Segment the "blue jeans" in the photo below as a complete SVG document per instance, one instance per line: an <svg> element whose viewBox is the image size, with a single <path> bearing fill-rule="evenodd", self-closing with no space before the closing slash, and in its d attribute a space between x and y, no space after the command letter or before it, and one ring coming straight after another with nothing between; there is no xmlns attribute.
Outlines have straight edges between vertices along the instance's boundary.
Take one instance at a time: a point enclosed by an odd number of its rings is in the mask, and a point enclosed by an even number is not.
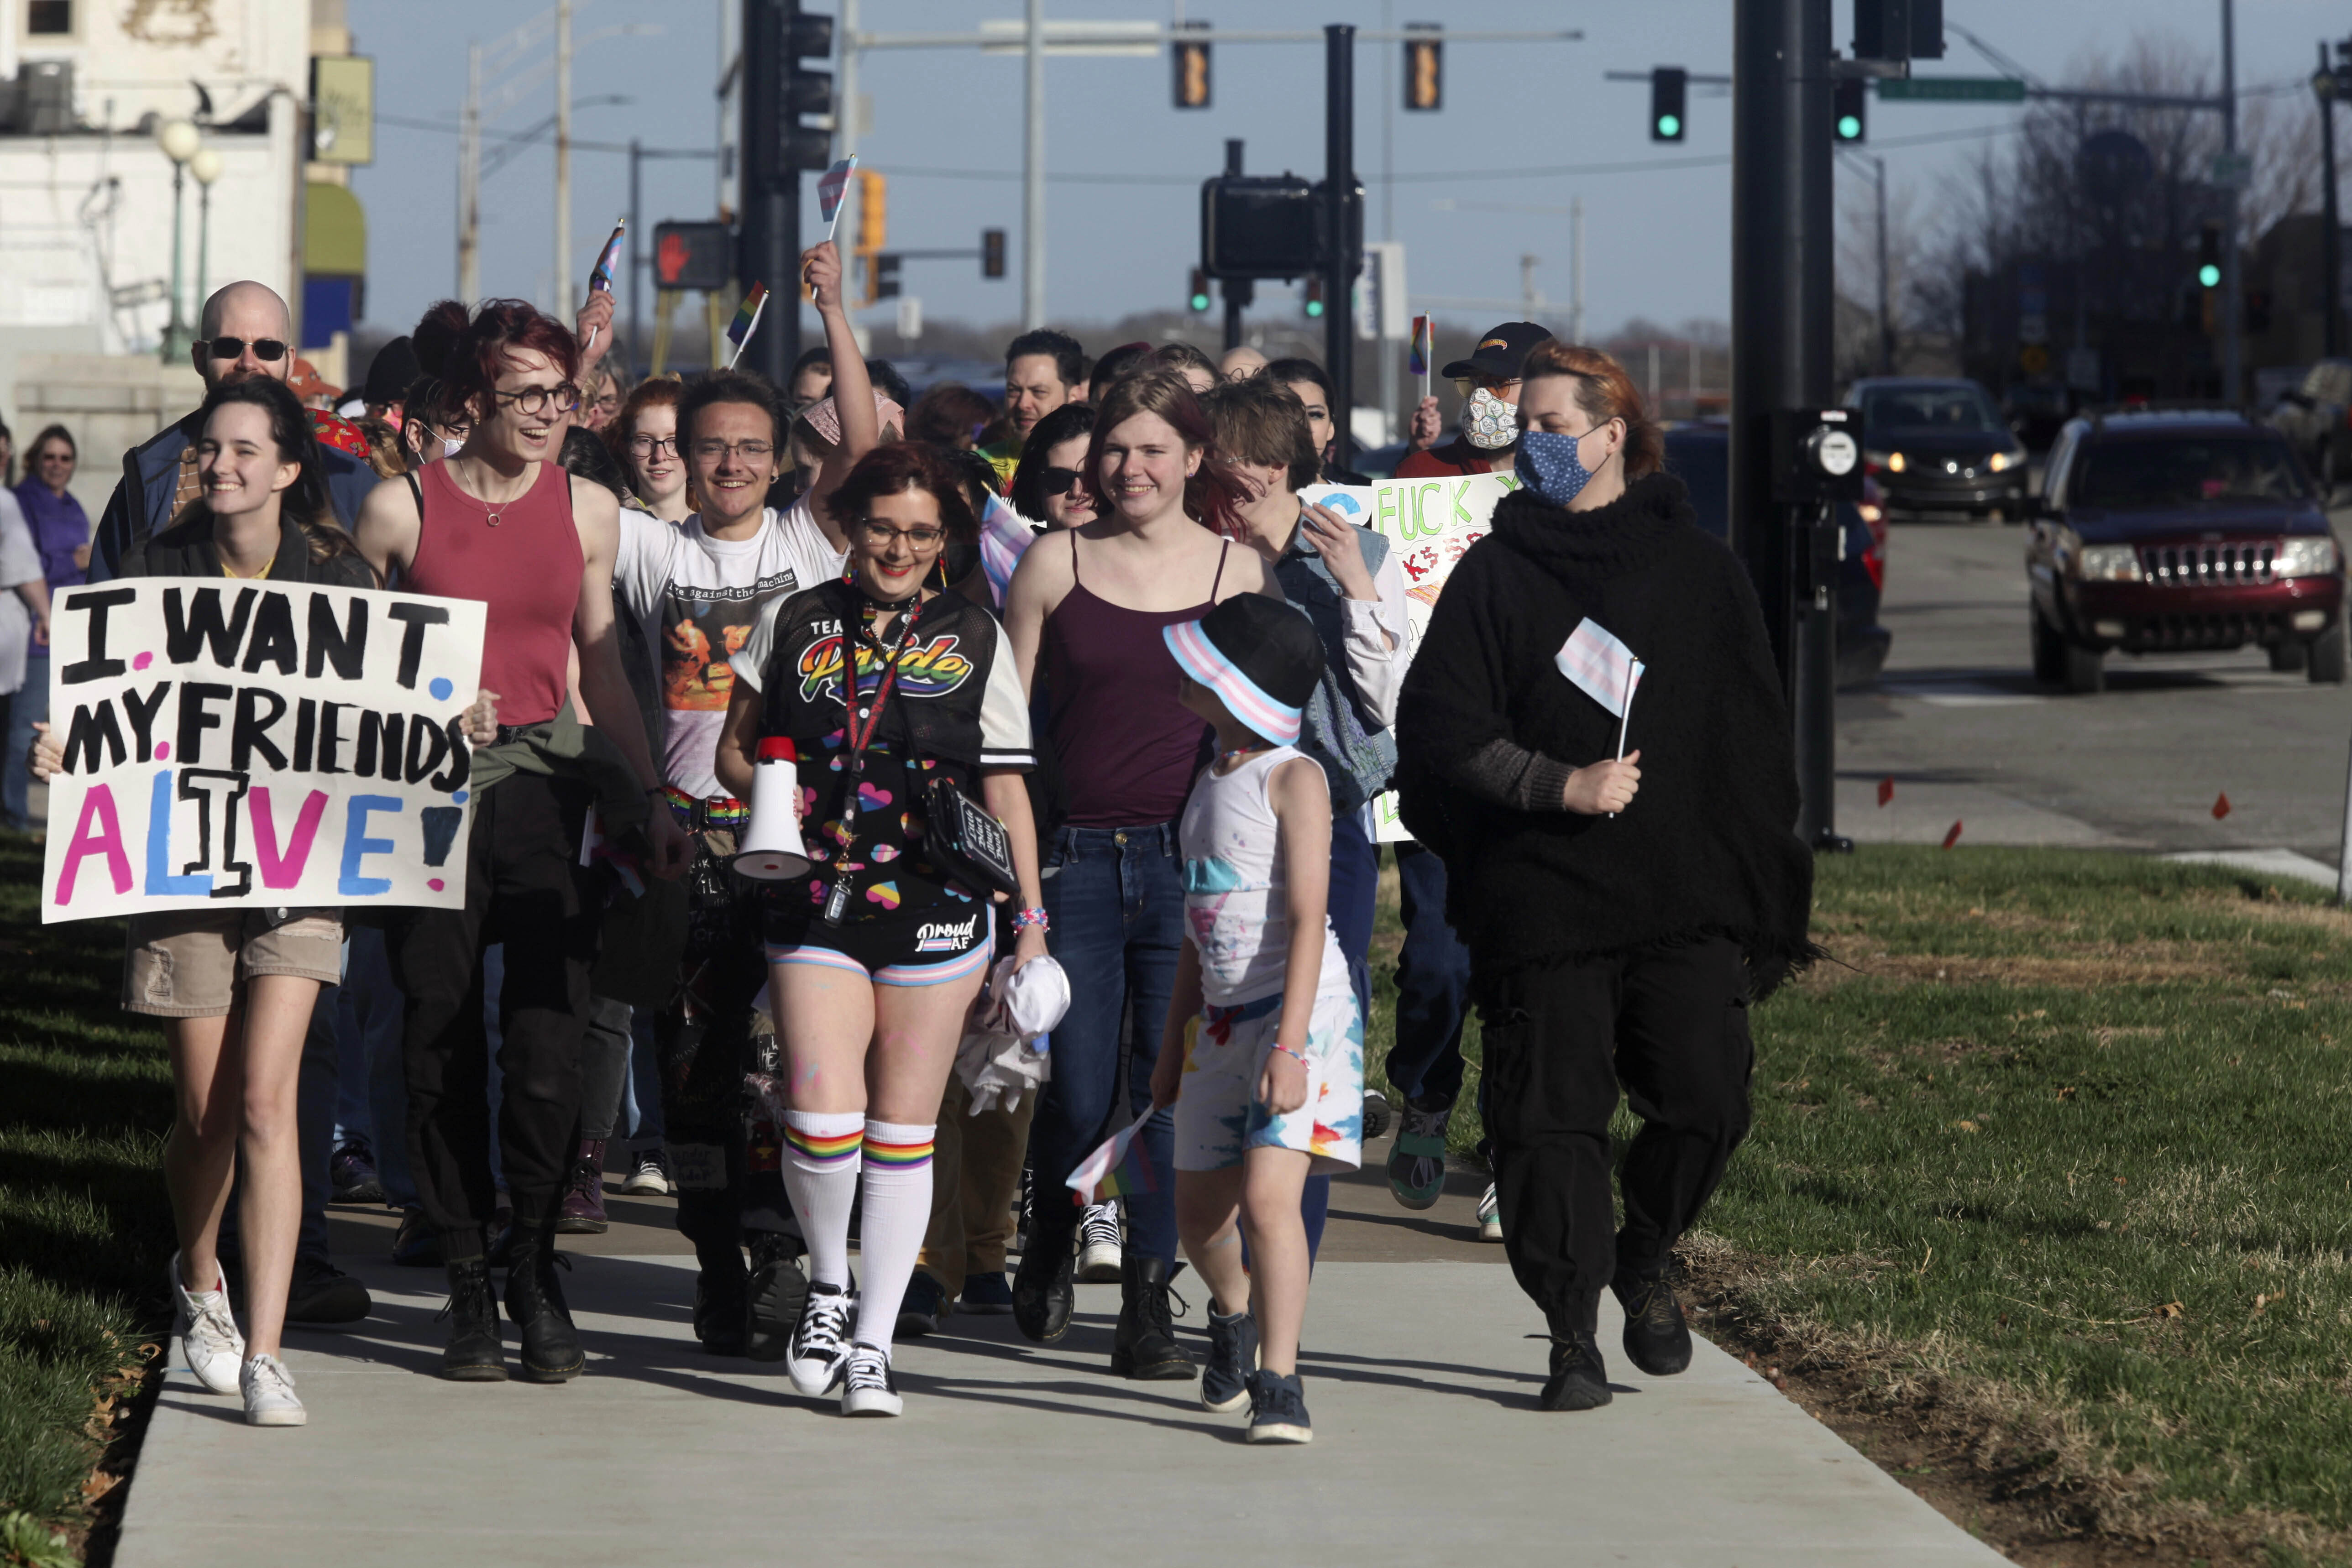
<svg viewBox="0 0 2352 1568"><path fill-rule="evenodd" d="M1460 1044L1469 1005L1471 973L1469 953L1445 919L1446 873L1444 860L1417 844L1396 845L1404 937L1396 970L1398 998L1393 1043L1385 1069L1390 1082L1401 1092L1426 1104L1452 1102L1459 1093L1465 1071Z"/></svg>
<svg viewBox="0 0 2352 1568"><path fill-rule="evenodd" d="M629 1070L625 1081L622 1112L618 1129L635 1149L659 1149L666 1132L661 1093L659 1065L655 1039L657 1010L638 1008L634 1013Z"/></svg>
<svg viewBox="0 0 2352 1568"><path fill-rule="evenodd" d="M1035 1224L1046 1228L1045 1246L1076 1224L1077 1209L1059 1197L1070 1171L1111 1133L1150 1108L1150 1078L1169 1010L1179 953L1186 938L1175 823L1114 829L1065 828L1048 857L1044 895L1051 921L1049 949L1066 973L1074 999L1052 1038L1052 1075L1038 1103L1029 1142L1036 1187ZM1172 1114L1150 1114L1141 1138L1153 1169L1162 1175L1158 1192L1134 1194L1126 1200L1129 1249L1172 1263L1178 1249L1173 1207ZM1126 1059L1127 1103L1118 1105L1123 1022L1132 1009L1132 1047Z"/></svg>
<svg viewBox="0 0 2352 1568"><path fill-rule="evenodd" d="M410 1207L417 1201L408 1163L405 1134L406 1095L402 1051L404 999L391 974L383 929L357 925L348 927L344 982L340 990L337 1028L341 1072L333 1144L338 1148L356 1138L367 1143L392 1207Z"/></svg>
<svg viewBox="0 0 2352 1568"><path fill-rule="evenodd" d="M35 647L28 650L25 685L6 702L5 756L0 758L0 824L20 831L28 826L28 794L30 777L26 759L32 737L32 726L48 717L50 664L47 648Z"/></svg>

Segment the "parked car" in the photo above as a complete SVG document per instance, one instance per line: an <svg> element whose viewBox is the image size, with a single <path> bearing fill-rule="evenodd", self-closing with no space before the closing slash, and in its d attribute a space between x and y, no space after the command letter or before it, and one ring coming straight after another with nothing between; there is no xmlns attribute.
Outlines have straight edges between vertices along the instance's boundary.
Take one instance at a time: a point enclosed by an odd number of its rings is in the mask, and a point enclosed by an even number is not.
<svg viewBox="0 0 2352 1568"><path fill-rule="evenodd" d="M2280 431L2226 409L2098 413L2070 421L2052 451L2024 555L2031 580L2032 664L2037 679L2081 694L2103 690L2105 655L2235 649L2252 643L2266 648L2274 670L2305 669L2312 682L2343 684L2347 667L2344 555L2300 459Z"/></svg>
<svg viewBox="0 0 2352 1568"><path fill-rule="evenodd" d="M2268 424L2280 431L2320 484L2323 502L2345 484L2352 484L2352 359L2323 359L2312 366L2297 388L2284 393L2266 416Z"/></svg>
<svg viewBox="0 0 2352 1568"><path fill-rule="evenodd" d="M1886 507L1898 511L1960 511L1980 518L2000 508L2007 521L2020 520L2027 489L2029 454L1982 387L1971 380L1888 377L1858 379L1849 389L1844 403L1862 412L1865 474L1877 478Z"/></svg>
<svg viewBox="0 0 2352 1568"><path fill-rule="evenodd" d="M1891 648L1891 633L1877 622L1885 571L1886 522L1875 481L1865 478L1864 502L1840 508L1843 529L1836 631L1837 683L1843 689L1874 683ZM1720 539L1729 540L1728 426L1719 423L1688 423L1670 426L1665 433L1665 467L1686 485L1698 527Z"/></svg>

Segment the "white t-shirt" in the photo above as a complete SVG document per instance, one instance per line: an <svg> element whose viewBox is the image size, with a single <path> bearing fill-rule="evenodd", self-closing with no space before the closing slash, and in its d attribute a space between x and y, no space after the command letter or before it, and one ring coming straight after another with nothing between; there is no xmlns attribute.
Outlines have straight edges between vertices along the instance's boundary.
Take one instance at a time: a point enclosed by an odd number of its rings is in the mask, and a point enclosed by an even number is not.
<svg viewBox="0 0 2352 1568"><path fill-rule="evenodd" d="M783 513L769 508L757 533L741 540L721 540L706 534L698 517L675 525L624 507L614 586L622 606L646 623L649 643L659 650L661 702L665 710L664 779L676 788L702 800L725 794L712 766L735 680L729 663L775 601L842 572L845 556L833 549L803 500Z"/></svg>

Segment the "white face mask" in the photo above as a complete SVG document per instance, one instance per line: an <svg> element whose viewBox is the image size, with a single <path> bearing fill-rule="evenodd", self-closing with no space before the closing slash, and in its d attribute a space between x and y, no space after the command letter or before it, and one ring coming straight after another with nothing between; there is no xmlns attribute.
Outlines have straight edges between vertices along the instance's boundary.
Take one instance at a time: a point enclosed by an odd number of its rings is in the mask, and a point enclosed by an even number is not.
<svg viewBox="0 0 2352 1568"><path fill-rule="evenodd" d="M444 458L453 457L463 448L463 441L444 437L441 442Z"/></svg>
<svg viewBox="0 0 2352 1568"><path fill-rule="evenodd" d="M1510 447L1517 439L1517 408L1484 386L1475 389L1462 407L1460 417L1461 432L1473 446L1487 452Z"/></svg>

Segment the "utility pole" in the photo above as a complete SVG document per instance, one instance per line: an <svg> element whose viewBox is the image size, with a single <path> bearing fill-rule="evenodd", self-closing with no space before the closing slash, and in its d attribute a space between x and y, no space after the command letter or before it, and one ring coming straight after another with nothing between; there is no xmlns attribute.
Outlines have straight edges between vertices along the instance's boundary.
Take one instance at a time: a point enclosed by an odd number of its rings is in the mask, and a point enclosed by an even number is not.
<svg viewBox="0 0 2352 1568"><path fill-rule="evenodd" d="M556 0L555 39L555 149L553 314L562 319L572 287L571 224L572 55L572 0Z"/></svg>
<svg viewBox="0 0 2352 1568"><path fill-rule="evenodd" d="M1356 29L1352 25L1338 24L1325 27L1327 70L1327 233L1329 236L1325 280L1326 369L1332 382L1333 460L1342 466L1352 466L1354 456L1352 432L1354 322L1353 289L1360 267L1360 237L1350 221L1356 211L1353 158L1353 50ZM1031 0L1033 17L1039 0Z"/></svg>
<svg viewBox="0 0 2352 1568"><path fill-rule="evenodd" d="M774 296L775 308L746 347L739 363L782 384L797 355L800 304L797 271L798 174L788 168L782 131L784 52L792 0L742 0L740 178L740 280L745 285L762 281Z"/></svg>
<svg viewBox="0 0 2352 1568"><path fill-rule="evenodd" d="M1026 0L1024 60L1026 105L1024 182L1024 329L1035 329L1045 326L1045 58L1043 0Z"/></svg>
<svg viewBox="0 0 2352 1568"><path fill-rule="evenodd" d="M1833 382L1831 0L1743 0L1735 12L1733 234L1734 267L1730 487L1732 544L1747 565L1793 708L1801 788L1800 836L1817 848L1834 841L1833 758L1835 528L1827 515L1804 515L1774 497L1786 455L1775 449L1775 411L1827 407Z"/></svg>
<svg viewBox="0 0 2352 1568"><path fill-rule="evenodd" d="M1580 194L1572 199L1570 211L1571 249L1570 308L1569 338L1572 344L1582 345L1585 341L1584 238L1584 211L1582 200Z"/></svg>
<svg viewBox="0 0 2352 1568"><path fill-rule="evenodd" d="M1887 225L1885 163L1884 157L1874 157L1875 182L1877 299L1879 348L1878 373L1888 376L1894 374L1895 340L1892 317Z"/></svg>
<svg viewBox="0 0 2352 1568"><path fill-rule="evenodd" d="M628 357L625 364L625 378L633 380L642 350L642 284L636 257L647 240L642 219L641 166L644 155L640 140L633 137L629 144L629 237L625 252L628 256L629 310Z"/></svg>
<svg viewBox="0 0 2352 1568"><path fill-rule="evenodd" d="M2243 402L2242 371L2242 308L2239 228L2242 183L2238 169L2238 123L2234 61L2234 0L2221 0L2222 40L2222 105L2225 156L2230 160L2230 178L2227 189L2222 252L2223 370L2223 400L2234 407Z"/></svg>
<svg viewBox="0 0 2352 1568"><path fill-rule="evenodd" d="M2338 79L2331 63L2328 45L2324 41L2318 45L2318 69L2311 80L2319 107L2323 167L2321 261L2323 282L2323 354L2333 358L2341 351L2342 280L2341 236L2332 110Z"/></svg>
<svg viewBox="0 0 2352 1568"><path fill-rule="evenodd" d="M857 152L857 51L852 41L858 24L858 0L840 0L838 14L838 61L835 73L835 151L836 158L846 159ZM862 192L860 180L854 177L846 181L834 226L836 234L857 235ZM849 264L844 261L844 306L854 316L862 293L851 278Z"/></svg>
<svg viewBox="0 0 2352 1568"><path fill-rule="evenodd" d="M1220 279L1220 289L1224 306L1223 346L1228 350L1240 346L1243 339L1244 311L1254 300L1254 279ZM1239 177L1244 172L1244 140L1229 138L1226 141L1225 174Z"/></svg>
<svg viewBox="0 0 2352 1568"><path fill-rule="evenodd" d="M458 244L457 291L459 301L470 308L479 298L479 189L481 155L480 105L482 51L479 43L468 44L467 103L461 119Z"/></svg>

